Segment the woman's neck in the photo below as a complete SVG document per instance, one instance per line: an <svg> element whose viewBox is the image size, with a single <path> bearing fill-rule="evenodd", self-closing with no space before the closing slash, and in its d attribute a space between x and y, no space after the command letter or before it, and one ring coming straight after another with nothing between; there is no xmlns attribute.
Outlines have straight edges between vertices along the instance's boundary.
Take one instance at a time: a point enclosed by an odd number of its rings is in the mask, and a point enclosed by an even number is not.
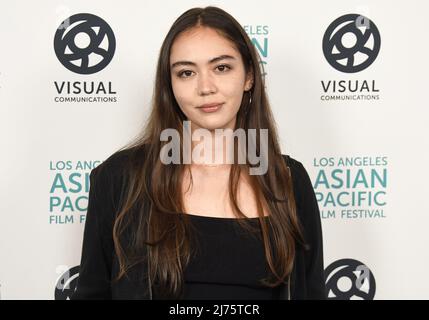
<svg viewBox="0 0 429 320"><path fill-rule="evenodd" d="M196 141L192 140L192 157L191 164L193 165L209 167L221 167L230 166L234 161L234 144L233 135L225 134L226 129L233 129L231 128L222 128L221 131L211 130L206 129L198 130L201 128L192 128L192 137L199 137L200 139Z"/></svg>

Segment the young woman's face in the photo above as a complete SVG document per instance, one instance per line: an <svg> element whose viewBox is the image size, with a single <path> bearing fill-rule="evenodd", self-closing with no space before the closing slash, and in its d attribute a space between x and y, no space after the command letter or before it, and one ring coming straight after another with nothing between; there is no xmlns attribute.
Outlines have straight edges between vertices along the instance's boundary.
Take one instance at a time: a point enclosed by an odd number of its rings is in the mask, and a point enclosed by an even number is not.
<svg viewBox="0 0 429 320"><path fill-rule="evenodd" d="M212 130L219 128L229 128L234 129L237 113L240 107L244 91L251 89L252 83L252 77L250 73L246 75L243 61L239 52L233 43L220 35L213 29L205 27L195 27L179 35L172 44L170 59L171 77L173 92L177 102L183 112L192 123L192 129L201 128ZM222 104L216 107L202 107L206 104Z"/></svg>

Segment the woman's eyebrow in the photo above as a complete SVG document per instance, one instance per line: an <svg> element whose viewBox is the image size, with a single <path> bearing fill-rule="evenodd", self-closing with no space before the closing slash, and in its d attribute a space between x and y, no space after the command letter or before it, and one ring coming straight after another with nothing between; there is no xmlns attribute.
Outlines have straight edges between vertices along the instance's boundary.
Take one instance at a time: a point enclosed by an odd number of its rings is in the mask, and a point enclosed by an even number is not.
<svg viewBox="0 0 429 320"><path fill-rule="evenodd" d="M223 55L216 57L209 60L208 63L209 64L217 62L221 60L227 59L231 59L235 60L236 58L230 55ZM189 61L177 61L171 65L171 69L172 69L178 66L184 66L188 65L193 66L197 65L193 62Z"/></svg>

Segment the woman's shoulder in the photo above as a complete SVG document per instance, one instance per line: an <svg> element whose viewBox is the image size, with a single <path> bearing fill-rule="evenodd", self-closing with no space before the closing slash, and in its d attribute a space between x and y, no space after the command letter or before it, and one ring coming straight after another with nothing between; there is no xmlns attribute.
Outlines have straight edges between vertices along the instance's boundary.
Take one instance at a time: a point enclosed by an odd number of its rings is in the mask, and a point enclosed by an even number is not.
<svg viewBox="0 0 429 320"><path fill-rule="evenodd" d="M320 224L320 213L316 196L312 181L304 165L299 161L289 156L283 155L284 158L290 169L296 202L298 215L305 229L309 229L304 233L317 234L320 232L317 228Z"/></svg>
<svg viewBox="0 0 429 320"><path fill-rule="evenodd" d="M287 165L290 169L294 191L296 199L298 205L308 206L308 204L315 201L315 193L312 181L307 170L301 161L287 155L283 155L284 158Z"/></svg>
<svg viewBox="0 0 429 320"><path fill-rule="evenodd" d="M112 178L122 178L126 175L129 170L130 166L132 166L136 159L143 159L143 156L140 154L144 151L142 147L133 147L121 149L115 152L109 156L100 164L92 170L92 174L96 176L102 176Z"/></svg>
<svg viewBox="0 0 429 320"><path fill-rule="evenodd" d="M90 176L90 199L92 194L92 202L97 202L97 206L102 207L103 210L100 209L99 218L109 222L110 225L116 211L120 206L124 192L128 188L129 176L131 171L131 167L137 158L141 156L141 148L135 147L132 148L122 149L115 152L109 156L100 164L91 171Z"/></svg>
<svg viewBox="0 0 429 320"><path fill-rule="evenodd" d="M294 181L293 181L295 186L296 183L303 182L307 182L308 184L308 181L304 181L309 179L308 173L302 162L294 158L289 155L283 154L283 157L287 166L288 166L291 172L293 178L295 177Z"/></svg>

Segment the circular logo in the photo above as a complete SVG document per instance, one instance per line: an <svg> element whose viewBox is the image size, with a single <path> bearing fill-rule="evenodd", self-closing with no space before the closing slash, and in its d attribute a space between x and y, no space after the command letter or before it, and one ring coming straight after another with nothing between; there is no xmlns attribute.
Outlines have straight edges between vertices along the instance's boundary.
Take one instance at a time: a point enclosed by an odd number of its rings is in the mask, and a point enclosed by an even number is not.
<svg viewBox="0 0 429 320"><path fill-rule="evenodd" d="M375 24L370 20L362 15L354 14L348 14L338 18L330 24L325 32L322 45L324 55L329 64L337 70L346 73L354 73L364 70L372 64L376 58L379 52L381 43L380 34Z"/></svg>
<svg viewBox="0 0 429 320"><path fill-rule="evenodd" d="M63 273L58 280L55 289L55 300L68 300L74 292L76 290L77 280L79 276L79 270L80 266L76 266L72 268Z"/></svg>
<svg viewBox="0 0 429 320"><path fill-rule="evenodd" d="M81 74L93 74L105 68L111 61L115 52L116 42L114 34L109 25L102 19L96 15L85 13L81 13L73 15L62 22L55 33L54 40L54 47L56 55L59 60L68 70Z"/></svg>
<svg viewBox="0 0 429 320"><path fill-rule="evenodd" d="M361 262L353 259L341 259L330 264L325 270L325 278L327 294L328 299L337 300L350 300L354 299L373 300L376 288L375 278L369 268Z"/></svg>

